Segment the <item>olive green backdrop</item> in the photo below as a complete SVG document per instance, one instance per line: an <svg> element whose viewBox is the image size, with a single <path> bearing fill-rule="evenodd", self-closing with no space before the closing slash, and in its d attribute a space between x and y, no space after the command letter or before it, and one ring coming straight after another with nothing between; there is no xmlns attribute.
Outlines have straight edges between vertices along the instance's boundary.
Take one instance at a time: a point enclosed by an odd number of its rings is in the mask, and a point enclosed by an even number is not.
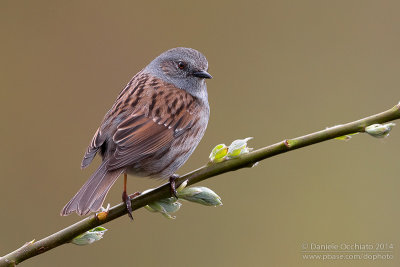
<svg viewBox="0 0 400 267"><path fill-rule="evenodd" d="M394 1L160 1L2 1L0 5L0 114L1 118L0 201L0 255L4 255L31 240L42 238L79 220L76 214L60 218L59 211L86 180L99 163L99 158L86 170L80 170L81 158L102 118L130 78L161 52L176 46L186 46L200 50L208 58L212 80L207 81L211 108L211 119L205 136L196 151L179 173L183 174L205 164L214 145L250 136L255 138L249 145L259 148L279 141L364 117L390 108L400 100L400 2ZM228 173L200 183L215 190L222 198L224 205L215 209L186 202L173 221L141 209L134 213L135 219L133 223L126 216L106 225L109 230L101 241L85 247L66 245L24 262L23 266L326 266L399 266L400 247L400 189L399 160L400 128L395 128L388 139L375 139L365 135L358 135L348 142L333 140L268 159L255 168ZM303 243L334 244L375 243L393 244L393 260L304 260L302 250ZM128 187L131 192L158 186L160 181L130 177ZM120 203L122 179L115 184L105 202Z"/></svg>

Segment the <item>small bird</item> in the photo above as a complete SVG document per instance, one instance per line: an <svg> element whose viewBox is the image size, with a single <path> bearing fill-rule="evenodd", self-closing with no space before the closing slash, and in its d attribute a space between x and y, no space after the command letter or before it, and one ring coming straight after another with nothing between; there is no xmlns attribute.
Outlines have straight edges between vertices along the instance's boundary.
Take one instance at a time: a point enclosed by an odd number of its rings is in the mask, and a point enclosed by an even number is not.
<svg viewBox="0 0 400 267"><path fill-rule="evenodd" d="M107 112L87 149L81 165L82 169L87 167L99 151L103 162L83 186L61 211L62 216L75 212L82 215L98 211L101 207L108 192L120 175L124 173L124 190L122 194L129 216L132 220L131 198L126 194L127 174L145 177L169 178L172 194L176 196L175 180L178 176L174 173L186 162L202 138L207 127L210 112L207 89L205 79L213 78L208 72L208 63L204 55L195 49L179 47L168 50L157 57L148 65L134 76L120 93L111 109Z"/></svg>

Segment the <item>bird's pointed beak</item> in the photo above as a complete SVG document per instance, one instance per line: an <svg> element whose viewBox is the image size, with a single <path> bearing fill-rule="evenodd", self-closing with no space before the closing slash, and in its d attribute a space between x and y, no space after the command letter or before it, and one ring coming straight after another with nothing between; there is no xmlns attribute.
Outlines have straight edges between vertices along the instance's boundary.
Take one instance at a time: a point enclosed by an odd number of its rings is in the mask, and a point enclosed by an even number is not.
<svg viewBox="0 0 400 267"><path fill-rule="evenodd" d="M201 78L210 79L213 77L206 71L195 71L194 73L193 71L193 76Z"/></svg>

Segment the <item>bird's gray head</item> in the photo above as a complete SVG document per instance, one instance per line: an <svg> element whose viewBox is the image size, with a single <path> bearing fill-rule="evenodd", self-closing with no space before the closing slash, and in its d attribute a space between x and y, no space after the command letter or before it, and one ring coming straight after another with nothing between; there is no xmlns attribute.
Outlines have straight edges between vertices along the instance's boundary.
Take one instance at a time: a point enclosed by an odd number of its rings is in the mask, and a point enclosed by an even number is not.
<svg viewBox="0 0 400 267"><path fill-rule="evenodd" d="M179 47L168 50L153 60L144 70L145 71L167 82L171 83L175 86L186 91L192 95L201 99L207 101L207 90L205 82L205 79L209 79L213 77L207 72L208 68L208 62L204 55L195 49Z"/></svg>

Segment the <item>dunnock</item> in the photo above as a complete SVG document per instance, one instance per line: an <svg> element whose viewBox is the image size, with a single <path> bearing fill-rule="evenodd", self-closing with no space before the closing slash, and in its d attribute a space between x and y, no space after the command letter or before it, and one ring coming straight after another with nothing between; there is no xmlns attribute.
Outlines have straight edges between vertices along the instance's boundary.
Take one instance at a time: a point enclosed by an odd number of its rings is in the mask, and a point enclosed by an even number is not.
<svg viewBox="0 0 400 267"><path fill-rule="evenodd" d="M119 176L124 173L124 191L122 197L128 209L128 214L132 219L130 201L126 191L126 181L127 173L139 176L165 178L170 178L171 192L176 195L174 178L176 178L175 171L183 165L199 143L207 127L210 112L206 85L205 80L213 77L208 73L208 63L204 55L194 49L178 47L167 51L156 58L147 66L133 77L119 95L115 103L105 116L84 156L81 167L85 168L90 164L98 151L102 157L102 163L72 199L65 206L61 211L61 215L67 215L74 211L81 215L98 211L102 205L108 192Z"/></svg>

